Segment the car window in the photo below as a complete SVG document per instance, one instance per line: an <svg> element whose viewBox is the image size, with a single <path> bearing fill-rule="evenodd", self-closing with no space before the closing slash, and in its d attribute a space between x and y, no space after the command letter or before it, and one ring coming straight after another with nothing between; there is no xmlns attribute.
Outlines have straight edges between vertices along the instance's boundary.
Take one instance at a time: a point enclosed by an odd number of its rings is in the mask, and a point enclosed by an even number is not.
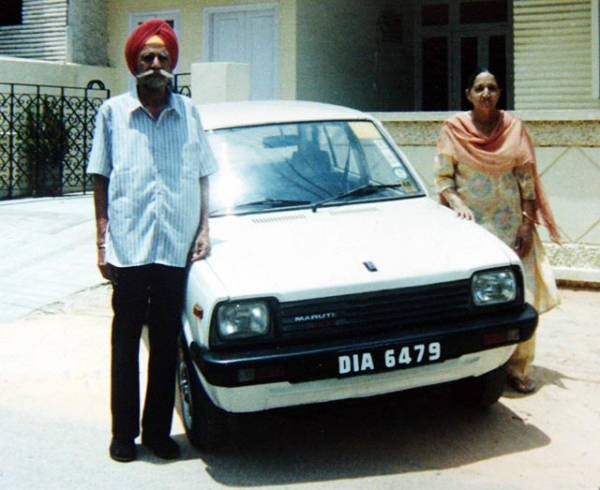
<svg viewBox="0 0 600 490"><path fill-rule="evenodd" d="M309 206L322 201L336 203L336 196L340 196L339 203L343 204L361 201L400 198L421 194L421 190L399 156L383 137L378 128L371 121L324 121L320 122L277 124L216 130L209 133L209 138L220 167L219 172L211 177L211 211L216 214L256 212L283 207ZM347 195L350 190L370 184L380 186L376 192Z"/></svg>
<svg viewBox="0 0 600 490"><path fill-rule="evenodd" d="M323 134L326 142L325 146L329 148L334 160L334 166L341 171L345 171L347 166L348 173L356 177L360 177L360 157L357 143L351 138L349 138L349 126L342 122L332 122L323 125Z"/></svg>

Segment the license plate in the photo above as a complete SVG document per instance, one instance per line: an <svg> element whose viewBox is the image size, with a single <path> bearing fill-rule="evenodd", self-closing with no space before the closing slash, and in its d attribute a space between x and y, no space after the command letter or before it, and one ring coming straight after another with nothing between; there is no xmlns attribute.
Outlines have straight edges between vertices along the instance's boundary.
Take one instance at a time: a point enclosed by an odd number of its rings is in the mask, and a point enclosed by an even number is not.
<svg viewBox="0 0 600 490"><path fill-rule="evenodd" d="M341 354L337 355L337 373L340 377L353 375L375 373L420 366L442 361L442 347L440 342L428 342L392 347Z"/></svg>

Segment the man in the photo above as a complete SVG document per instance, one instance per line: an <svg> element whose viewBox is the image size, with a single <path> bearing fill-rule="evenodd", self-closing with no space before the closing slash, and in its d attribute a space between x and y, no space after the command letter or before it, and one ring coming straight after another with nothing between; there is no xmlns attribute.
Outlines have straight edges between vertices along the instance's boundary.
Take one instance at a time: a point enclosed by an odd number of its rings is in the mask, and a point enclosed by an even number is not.
<svg viewBox="0 0 600 490"><path fill-rule="evenodd" d="M99 110L87 173L94 174L94 194L97 230L98 266L102 275L113 283L112 307L114 312L111 343L111 388L112 438L109 451L111 458L122 463L136 459L135 439L139 434L139 382L138 365L141 328L149 309L149 345L148 381L142 420L142 444L163 460L179 457L179 447L170 436L174 400L177 342L184 289L186 263L203 259L210 251L208 231L208 175L216 171L216 163L206 140L198 112L189 99L171 92L169 83L178 57L178 47L175 33L165 21L154 19L141 24L127 39L125 55L130 70L137 80L137 90L107 100Z"/></svg>

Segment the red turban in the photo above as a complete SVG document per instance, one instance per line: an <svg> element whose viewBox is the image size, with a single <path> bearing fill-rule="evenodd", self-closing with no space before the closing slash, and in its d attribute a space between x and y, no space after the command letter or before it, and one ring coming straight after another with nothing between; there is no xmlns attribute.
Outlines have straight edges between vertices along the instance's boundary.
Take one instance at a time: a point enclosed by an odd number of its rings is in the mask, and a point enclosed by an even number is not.
<svg viewBox="0 0 600 490"><path fill-rule="evenodd" d="M139 54L148 40L154 35L158 36L163 40L167 50L171 57L171 69L175 68L178 58L178 43L176 34L169 24L163 20L159 19L150 19L139 25L128 37L125 47L125 56L130 72L135 75L137 70L137 62Z"/></svg>

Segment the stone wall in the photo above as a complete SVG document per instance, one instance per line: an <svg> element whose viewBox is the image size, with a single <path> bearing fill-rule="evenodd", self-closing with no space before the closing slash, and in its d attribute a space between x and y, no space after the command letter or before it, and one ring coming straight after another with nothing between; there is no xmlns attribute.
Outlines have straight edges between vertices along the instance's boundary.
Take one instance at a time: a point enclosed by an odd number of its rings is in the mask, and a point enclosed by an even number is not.
<svg viewBox="0 0 600 490"><path fill-rule="evenodd" d="M514 113L525 121L535 140L539 171L565 243L561 247L548 242L548 236L543 228L539 231L547 246L547 250L558 278L567 281L600 284L600 110L588 111L524 111ZM433 160L435 156L435 146L441 123L450 113L405 113L375 113L384 124L389 132L405 153L428 187L433 197Z"/></svg>

